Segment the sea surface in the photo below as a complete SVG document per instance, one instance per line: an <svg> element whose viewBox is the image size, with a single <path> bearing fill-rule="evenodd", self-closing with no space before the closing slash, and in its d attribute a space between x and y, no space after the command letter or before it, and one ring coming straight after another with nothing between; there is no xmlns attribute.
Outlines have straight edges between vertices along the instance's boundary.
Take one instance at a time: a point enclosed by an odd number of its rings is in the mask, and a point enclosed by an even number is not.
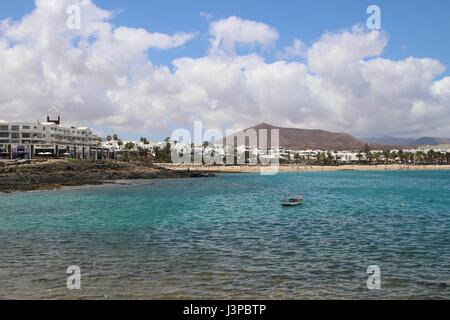
<svg viewBox="0 0 450 320"><path fill-rule="evenodd" d="M450 299L450 172L420 171L381 172L323 172L279 174L275 176L262 176L255 174L235 174L203 179L157 180L136 182L131 185L115 185L26 193L0 194L0 298L7 299L412 299ZM81 268L81 290L68 290L66 269L74 264ZM367 267L377 264L381 271L381 290L369 290L367 286ZM301 206L289 208L280 207L282 196L302 193L306 199Z"/></svg>

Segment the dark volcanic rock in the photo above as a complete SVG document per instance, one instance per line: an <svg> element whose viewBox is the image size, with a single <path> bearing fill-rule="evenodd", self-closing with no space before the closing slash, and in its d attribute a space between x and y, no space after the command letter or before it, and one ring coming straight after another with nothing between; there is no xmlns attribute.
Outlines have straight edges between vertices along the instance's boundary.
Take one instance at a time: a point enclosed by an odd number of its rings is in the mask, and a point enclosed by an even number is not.
<svg viewBox="0 0 450 320"><path fill-rule="evenodd" d="M72 162L60 160L43 163L36 163L30 162L26 164L20 163L3 163L0 167L0 192L43 190L59 188L65 186L97 185L106 183L111 181L122 180L157 179L190 178L188 177L205 177L205 174L199 174L176 171L155 167L147 163L128 163L109 161L78 161Z"/></svg>

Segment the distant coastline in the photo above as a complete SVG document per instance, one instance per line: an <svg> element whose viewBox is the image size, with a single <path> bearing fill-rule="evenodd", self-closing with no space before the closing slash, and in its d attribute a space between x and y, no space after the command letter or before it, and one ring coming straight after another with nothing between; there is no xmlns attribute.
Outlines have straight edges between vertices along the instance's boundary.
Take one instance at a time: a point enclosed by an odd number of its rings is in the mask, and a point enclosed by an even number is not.
<svg viewBox="0 0 450 320"><path fill-rule="evenodd" d="M375 165L355 165L324 166L316 165L312 166L284 165L279 165L279 172L310 172L333 171L404 171L413 170L417 171L422 170L428 171L445 170L450 170L450 165L403 165L397 164ZM268 167L266 167L259 165L226 166L187 165L185 164L182 165L170 164L158 164L162 167L170 170L181 171L192 170L201 172L224 173L256 173Z"/></svg>
<svg viewBox="0 0 450 320"><path fill-rule="evenodd" d="M109 160L105 161L83 160L53 160L41 161L23 160L10 162L0 161L0 193L58 189L64 187L72 187L92 185L99 185L123 181L161 179L198 178L211 177L219 173L229 174L242 173L259 173L267 170L267 166L255 165L224 166L161 164L155 164L143 162L122 162ZM416 171L420 170L437 171L450 170L450 165L403 165L397 164L375 165L354 165L327 166L315 165L311 166L283 165L278 166L278 172L283 173L293 172L297 173L310 172L387 171Z"/></svg>

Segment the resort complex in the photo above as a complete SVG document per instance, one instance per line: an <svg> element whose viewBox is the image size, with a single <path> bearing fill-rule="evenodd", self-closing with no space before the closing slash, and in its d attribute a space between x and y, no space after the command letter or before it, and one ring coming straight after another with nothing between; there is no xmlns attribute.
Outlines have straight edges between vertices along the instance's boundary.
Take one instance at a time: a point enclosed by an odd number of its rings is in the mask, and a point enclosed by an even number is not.
<svg viewBox="0 0 450 320"><path fill-rule="evenodd" d="M52 117L48 115L45 122L17 122L0 120L0 159L11 160L18 159L55 158L102 159L131 160L138 156L142 159L149 157L155 162L168 163L175 162L171 157L171 150L179 154L189 154L193 156L188 158L188 162L199 164L212 165L229 164L226 159L235 159L235 164L260 164L277 159L282 164L334 165L362 164L446 164L450 163L450 145L431 145L413 146L401 148L394 146L370 145L352 138L356 143L346 145L347 149L342 148L338 149L339 145L319 144L309 136L299 136L288 145L281 145L277 147L262 148L257 145L230 145L223 141L216 143L207 141L199 145L183 142L172 141L168 138L164 141L156 143L150 141L143 137L139 141L121 140L117 134L103 138L95 134L93 130L87 127L62 126L60 113ZM308 133L313 131L299 129L289 129ZM281 134L280 141L286 141L285 137ZM316 146L308 149L306 145ZM207 157L212 161L206 162Z"/></svg>
<svg viewBox="0 0 450 320"><path fill-rule="evenodd" d="M101 138L94 133L89 127L66 127L61 125L61 117L58 113L57 119L52 119L48 115L45 122L39 122L34 123L26 122L9 122L0 120L0 158L7 159L29 159L43 157L67 157L87 159L98 159L101 149Z"/></svg>

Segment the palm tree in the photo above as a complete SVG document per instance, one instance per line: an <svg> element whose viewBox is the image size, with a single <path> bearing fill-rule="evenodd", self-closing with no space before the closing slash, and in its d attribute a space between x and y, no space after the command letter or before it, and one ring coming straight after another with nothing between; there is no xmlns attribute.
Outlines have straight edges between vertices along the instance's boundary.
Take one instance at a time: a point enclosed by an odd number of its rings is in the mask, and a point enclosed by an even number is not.
<svg viewBox="0 0 450 320"><path fill-rule="evenodd" d="M404 162L403 160L405 159L405 155L403 150L401 149L400 149L397 154L400 159L401 164L402 163Z"/></svg>
<svg viewBox="0 0 450 320"><path fill-rule="evenodd" d="M394 152L391 152L391 157L394 161L394 164L396 160L398 156L398 155L396 151L392 151Z"/></svg>
<svg viewBox="0 0 450 320"><path fill-rule="evenodd" d="M119 150L120 150L122 145L123 145L123 141L119 139L118 138L117 145L119 146Z"/></svg>
<svg viewBox="0 0 450 320"><path fill-rule="evenodd" d="M119 139L118 135L116 134L113 135L113 140L116 141L120 140Z"/></svg>
<svg viewBox="0 0 450 320"><path fill-rule="evenodd" d="M389 163L389 160L391 156L391 152L388 150L384 150L383 153L383 155L385 159L385 163Z"/></svg>
<svg viewBox="0 0 450 320"><path fill-rule="evenodd" d="M133 142L127 142L129 143L125 144L125 148L126 150L130 150L134 149L135 145Z"/></svg>
<svg viewBox="0 0 450 320"><path fill-rule="evenodd" d="M324 166L326 163L327 157L325 152L322 152L320 155L321 161Z"/></svg>
<svg viewBox="0 0 450 320"><path fill-rule="evenodd" d="M357 157L360 164L361 162L362 156L362 152L360 151L358 151Z"/></svg>
<svg viewBox="0 0 450 320"><path fill-rule="evenodd" d="M327 160L328 164L332 164L334 159L333 160L333 156L331 152L332 151L327 151Z"/></svg>
<svg viewBox="0 0 450 320"><path fill-rule="evenodd" d="M416 161L420 162L418 163L423 163L425 162L425 158L426 156L424 152L422 151L418 151L416 154Z"/></svg>
<svg viewBox="0 0 450 320"><path fill-rule="evenodd" d="M110 142L111 142L112 138L112 136L110 135L107 136L107 141Z"/></svg>
<svg viewBox="0 0 450 320"><path fill-rule="evenodd" d="M370 163L372 159L372 155L371 150L369 144L366 143L364 146L364 150L363 151L366 156L366 159L369 160Z"/></svg>
<svg viewBox="0 0 450 320"><path fill-rule="evenodd" d="M428 158L428 162L431 164L433 164L435 157L435 152L432 148L431 150L429 150L427 154Z"/></svg>
<svg viewBox="0 0 450 320"><path fill-rule="evenodd" d="M377 151L374 155L375 161L378 166L378 162L379 163L381 158L381 154L378 152Z"/></svg>
<svg viewBox="0 0 450 320"><path fill-rule="evenodd" d="M335 159L334 159L337 166L339 162L338 160L340 160L340 157L338 155L338 151L336 150L334 150Z"/></svg>

